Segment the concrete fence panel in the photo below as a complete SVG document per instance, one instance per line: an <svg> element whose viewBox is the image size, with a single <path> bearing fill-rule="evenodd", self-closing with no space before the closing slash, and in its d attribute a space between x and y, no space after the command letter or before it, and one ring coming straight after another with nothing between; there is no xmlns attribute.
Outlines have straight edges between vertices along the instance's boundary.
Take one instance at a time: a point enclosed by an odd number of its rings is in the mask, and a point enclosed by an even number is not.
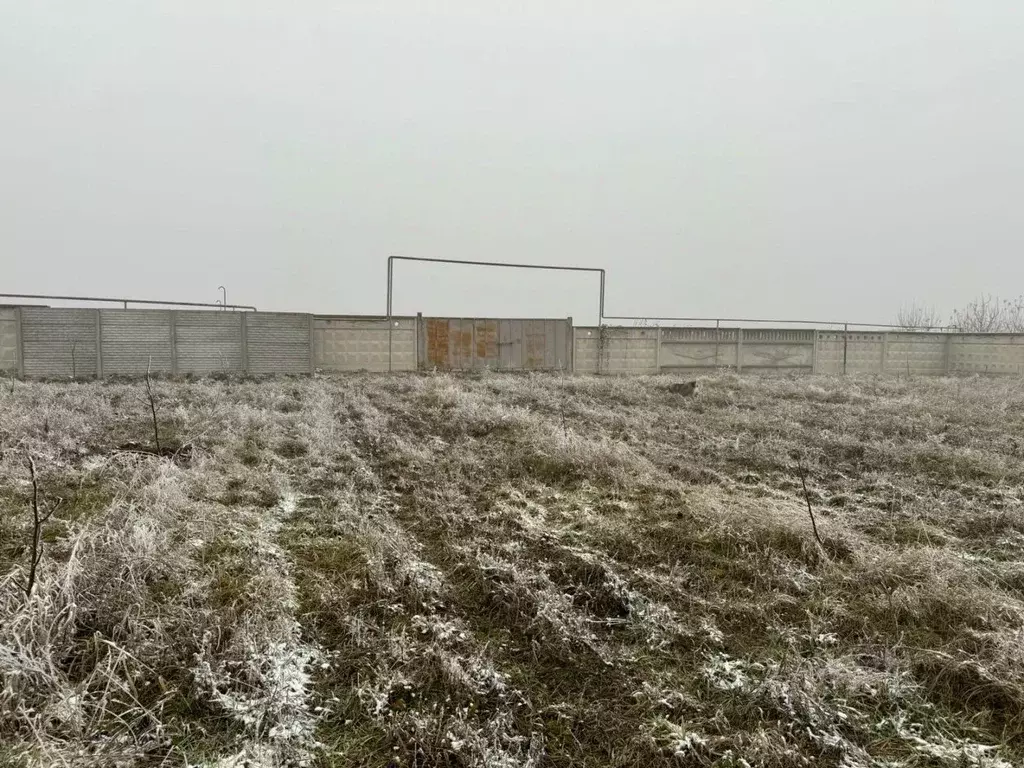
<svg viewBox="0 0 1024 768"><path fill-rule="evenodd" d="M663 372L687 374L707 371L722 367L735 368L738 357L738 342L739 334L738 329L665 327L661 329L660 367Z"/></svg>
<svg viewBox="0 0 1024 768"><path fill-rule="evenodd" d="M600 328L577 328L575 334L575 351L576 371L606 374L650 374L659 372L659 348L660 328L633 328L604 326Z"/></svg>
<svg viewBox="0 0 1024 768"><path fill-rule="evenodd" d="M977 334L975 335L956 335L951 338L949 344L949 368L951 372L958 373L998 374L1007 375L1024 375L1024 334Z"/></svg>
<svg viewBox="0 0 1024 768"><path fill-rule="evenodd" d="M165 310L106 309L99 311L101 327L101 347L102 375L143 375L149 369L156 373L172 373L174 356L172 312Z"/></svg>
<svg viewBox="0 0 1024 768"><path fill-rule="evenodd" d="M305 314L267 313L248 313L244 315L247 347L247 362L249 372L259 374L287 373L292 374L310 373L312 369L312 358L310 316Z"/></svg>
<svg viewBox="0 0 1024 768"><path fill-rule="evenodd" d="M577 373L589 373L594 374L598 373L598 367L600 346L599 341L601 328L597 327L575 327L573 331L574 341L574 363L573 370Z"/></svg>
<svg viewBox="0 0 1024 768"><path fill-rule="evenodd" d="M208 374L218 372L240 372L244 370L243 314L223 311L184 311L175 313L175 348L178 373Z"/></svg>
<svg viewBox="0 0 1024 768"><path fill-rule="evenodd" d="M18 312L17 308L0 308L0 371L16 373L19 367L19 349Z"/></svg>
<svg viewBox="0 0 1024 768"><path fill-rule="evenodd" d="M317 316L313 318L314 362L317 368L329 371L389 371L389 334L390 338L391 369L395 371L408 371L417 369L417 319L408 317L392 317L390 327L387 317L345 316Z"/></svg>
<svg viewBox="0 0 1024 768"><path fill-rule="evenodd" d="M885 334L877 333L818 331L815 353L815 371L822 374L867 373L879 373L882 369L882 362L885 351Z"/></svg>
<svg viewBox="0 0 1024 768"><path fill-rule="evenodd" d="M782 372L787 373L801 372L812 373L815 361L815 332L811 330L773 329L738 330L738 357L740 364L739 370L754 373Z"/></svg>
<svg viewBox="0 0 1024 768"><path fill-rule="evenodd" d="M21 345L24 355L24 374L28 376L49 377L95 377L99 372L98 345L101 329L98 309L56 309L37 307L22 307L21 311Z"/></svg>
<svg viewBox="0 0 1024 768"><path fill-rule="evenodd" d="M903 375L942 375L947 372L948 360L948 335L942 334L899 332L884 333L885 359L881 371L886 374Z"/></svg>

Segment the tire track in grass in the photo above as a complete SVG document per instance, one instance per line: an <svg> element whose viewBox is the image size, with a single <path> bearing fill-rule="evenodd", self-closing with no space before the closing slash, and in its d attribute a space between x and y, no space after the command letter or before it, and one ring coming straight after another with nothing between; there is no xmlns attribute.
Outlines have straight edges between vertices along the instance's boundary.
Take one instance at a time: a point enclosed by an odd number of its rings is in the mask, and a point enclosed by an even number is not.
<svg viewBox="0 0 1024 768"><path fill-rule="evenodd" d="M319 746L314 738L318 716L311 696L312 672L324 662L319 648L305 637L298 618L299 600L291 554L283 544L298 503L291 476L301 468L292 463L288 449L294 418L289 409L277 407L281 392L278 386L245 384L233 393L231 406L219 413L227 440L217 447L217 478L204 478L207 492L218 493L224 511L208 528L208 541L200 542L203 562L209 575L212 609L222 618L215 632L205 633L191 671L197 685L213 708L242 731L232 751L220 750L221 757L198 764L219 768L287 766L296 768L311 765ZM265 451L272 444L278 456Z"/></svg>
<svg viewBox="0 0 1024 768"><path fill-rule="evenodd" d="M286 482L280 482L278 503L262 508L233 507L220 523L214 538L203 547L210 558L211 594L215 608L226 620L214 631L205 632L191 670L195 683L214 708L242 730L232 753L198 765L232 768L245 765L254 768L309 765L316 746L314 738L315 718L309 698L311 668L319 663L322 656L315 645L304 640L296 614L298 606L291 559L278 540L295 507L295 496Z"/></svg>
<svg viewBox="0 0 1024 768"><path fill-rule="evenodd" d="M432 561L440 567L451 586L458 611L475 634L496 649L495 654L518 687L529 692L534 707L529 717L520 717L521 728L542 728L546 738L545 765L603 765L658 760L662 757L642 731L643 719L633 695L641 686L641 676L618 661L618 647L599 626L607 617L595 615L590 606L576 604L563 585L549 578L549 565L536 541L487 509L494 496L486 487L493 480L477 472L470 482L454 458L473 449L454 440L436 443L437 448L427 456L422 446L436 444L430 439L439 428L422 420L418 421L420 447L403 455L402 447L412 444L402 422L392 423L392 434L397 440L390 451L374 451L368 456L397 498L396 514L406 529L415 532ZM386 408L393 403L382 393L372 398ZM402 403L397 412L399 419L406 414Z"/></svg>
<svg viewBox="0 0 1024 768"><path fill-rule="evenodd" d="M312 458L317 467L304 466L308 493L283 538L296 563L304 630L323 647L331 666L316 676L323 716L318 735L325 746L321 764L380 765L384 759L395 765L461 764L527 767L538 764L540 740L517 731L511 712L527 704L453 610L450 590L438 568L422 557L423 544L405 530L393 515L394 499L358 445L368 437L368 429L356 425L380 414L348 387L322 384L311 392L304 414L309 429L332 432L331 449ZM340 412L334 405L342 398L350 404Z"/></svg>

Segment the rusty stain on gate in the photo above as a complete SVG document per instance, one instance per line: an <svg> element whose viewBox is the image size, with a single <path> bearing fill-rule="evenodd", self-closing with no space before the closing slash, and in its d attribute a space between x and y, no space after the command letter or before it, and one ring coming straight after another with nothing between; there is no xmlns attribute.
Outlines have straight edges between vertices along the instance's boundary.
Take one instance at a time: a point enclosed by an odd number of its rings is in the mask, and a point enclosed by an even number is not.
<svg viewBox="0 0 1024 768"><path fill-rule="evenodd" d="M497 362L498 350L498 327L496 321L482 321L476 325L476 359L483 361L489 361L493 359Z"/></svg>
<svg viewBox="0 0 1024 768"><path fill-rule="evenodd" d="M571 326L561 320L518 320L439 318L424 318L421 325L421 365L442 370L463 370L487 368L504 369L550 370L571 360L571 350L566 347L572 340Z"/></svg>
<svg viewBox="0 0 1024 768"><path fill-rule="evenodd" d="M427 343L426 356L428 365L440 368L449 368L449 324L447 320L439 319L428 319L426 323L426 339Z"/></svg>
<svg viewBox="0 0 1024 768"><path fill-rule="evenodd" d="M524 367L528 369L545 368L545 356L546 338L542 324L540 333L535 331L533 327L527 327L525 335L525 356Z"/></svg>
<svg viewBox="0 0 1024 768"><path fill-rule="evenodd" d="M473 331L462 328L458 333L457 337L458 345L458 357L459 367L472 367L473 343Z"/></svg>

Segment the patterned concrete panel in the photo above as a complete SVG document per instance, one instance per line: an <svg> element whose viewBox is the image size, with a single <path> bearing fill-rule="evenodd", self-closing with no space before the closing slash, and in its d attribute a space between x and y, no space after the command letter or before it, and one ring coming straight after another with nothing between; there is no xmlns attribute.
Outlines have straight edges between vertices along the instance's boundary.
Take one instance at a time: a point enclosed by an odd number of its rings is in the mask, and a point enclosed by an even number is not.
<svg viewBox="0 0 1024 768"><path fill-rule="evenodd" d="M314 321L314 360L317 368L336 371L389 371L389 326L387 317L315 316ZM417 366L416 318L392 318L390 330L391 343L391 369L397 371L415 370Z"/></svg>
<svg viewBox="0 0 1024 768"><path fill-rule="evenodd" d="M310 316L304 314L260 312L245 314L248 371L257 374L294 374L311 373Z"/></svg>
<svg viewBox="0 0 1024 768"><path fill-rule="evenodd" d="M21 309L22 323L22 345L24 357L24 371L26 376L92 377L97 374L97 341L99 333L99 310L89 309L55 309L39 307L25 307Z"/></svg>
<svg viewBox="0 0 1024 768"><path fill-rule="evenodd" d="M742 370L750 372L780 372L811 371L814 364L815 351L814 330L764 329L744 330L740 341Z"/></svg>
<svg viewBox="0 0 1024 768"><path fill-rule="evenodd" d="M1014 375L1024 375L1024 334L978 334L974 335L956 335L951 339L949 352L951 372Z"/></svg>
<svg viewBox="0 0 1024 768"><path fill-rule="evenodd" d="M826 374L843 374L845 357L845 372L850 374L859 373L880 373L882 369L882 358L885 344L884 339L885 333L848 332L845 339L843 331L819 331L817 337L817 347L815 353L815 372Z"/></svg>
<svg viewBox="0 0 1024 768"><path fill-rule="evenodd" d="M239 372L244 370L242 313L217 311L181 311L175 313L175 349L179 373L207 374L217 372Z"/></svg>
<svg viewBox="0 0 1024 768"><path fill-rule="evenodd" d="M661 328L660 367L662 371L679 372L696 372L724 367L735 368L737 359L738 345L738 333L736 329L694 328Z"/></svg>
<svg viewBox="0 0 1024 768"><path fill-rule="evenodd" d="M173 367L172 326L172 312L162 310L100 309L103 375L142 375L148 371L170 373Z"/></svg>
<svg viewBox="0 0 1024 768"><path fill-rule="evenodd" d="M948 336L944 334L920 333L885 333L884 337L885 355L884 372L888 374L903 375L944 375L947 370Z"/></svg>
<svg viewBox="0 0 1024 768"><path fill-rule="evenodd" d="M593 372L605 374L657 374L658 337L659 329L605 327L601 328L578 328L575 333L576 341L575 358L577 372Z"/></svg>

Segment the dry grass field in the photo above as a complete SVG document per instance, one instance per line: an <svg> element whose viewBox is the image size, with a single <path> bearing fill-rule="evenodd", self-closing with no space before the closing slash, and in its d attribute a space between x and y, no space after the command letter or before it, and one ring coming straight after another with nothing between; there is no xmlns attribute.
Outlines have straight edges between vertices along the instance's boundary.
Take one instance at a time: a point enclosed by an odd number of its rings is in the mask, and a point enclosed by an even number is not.
<svg viewBox="0 0 1024 768"><path fill-rule="evenodd" d="M690 399L666 393L665 380L512 375L360 375L318 379L153 381L159 453L144 382L0 384L0 766L522 766L833 766L1024 766L1024 382L1013 380L708 378ZM40 541L35 548L29 455L36 467Z"/></svg>

